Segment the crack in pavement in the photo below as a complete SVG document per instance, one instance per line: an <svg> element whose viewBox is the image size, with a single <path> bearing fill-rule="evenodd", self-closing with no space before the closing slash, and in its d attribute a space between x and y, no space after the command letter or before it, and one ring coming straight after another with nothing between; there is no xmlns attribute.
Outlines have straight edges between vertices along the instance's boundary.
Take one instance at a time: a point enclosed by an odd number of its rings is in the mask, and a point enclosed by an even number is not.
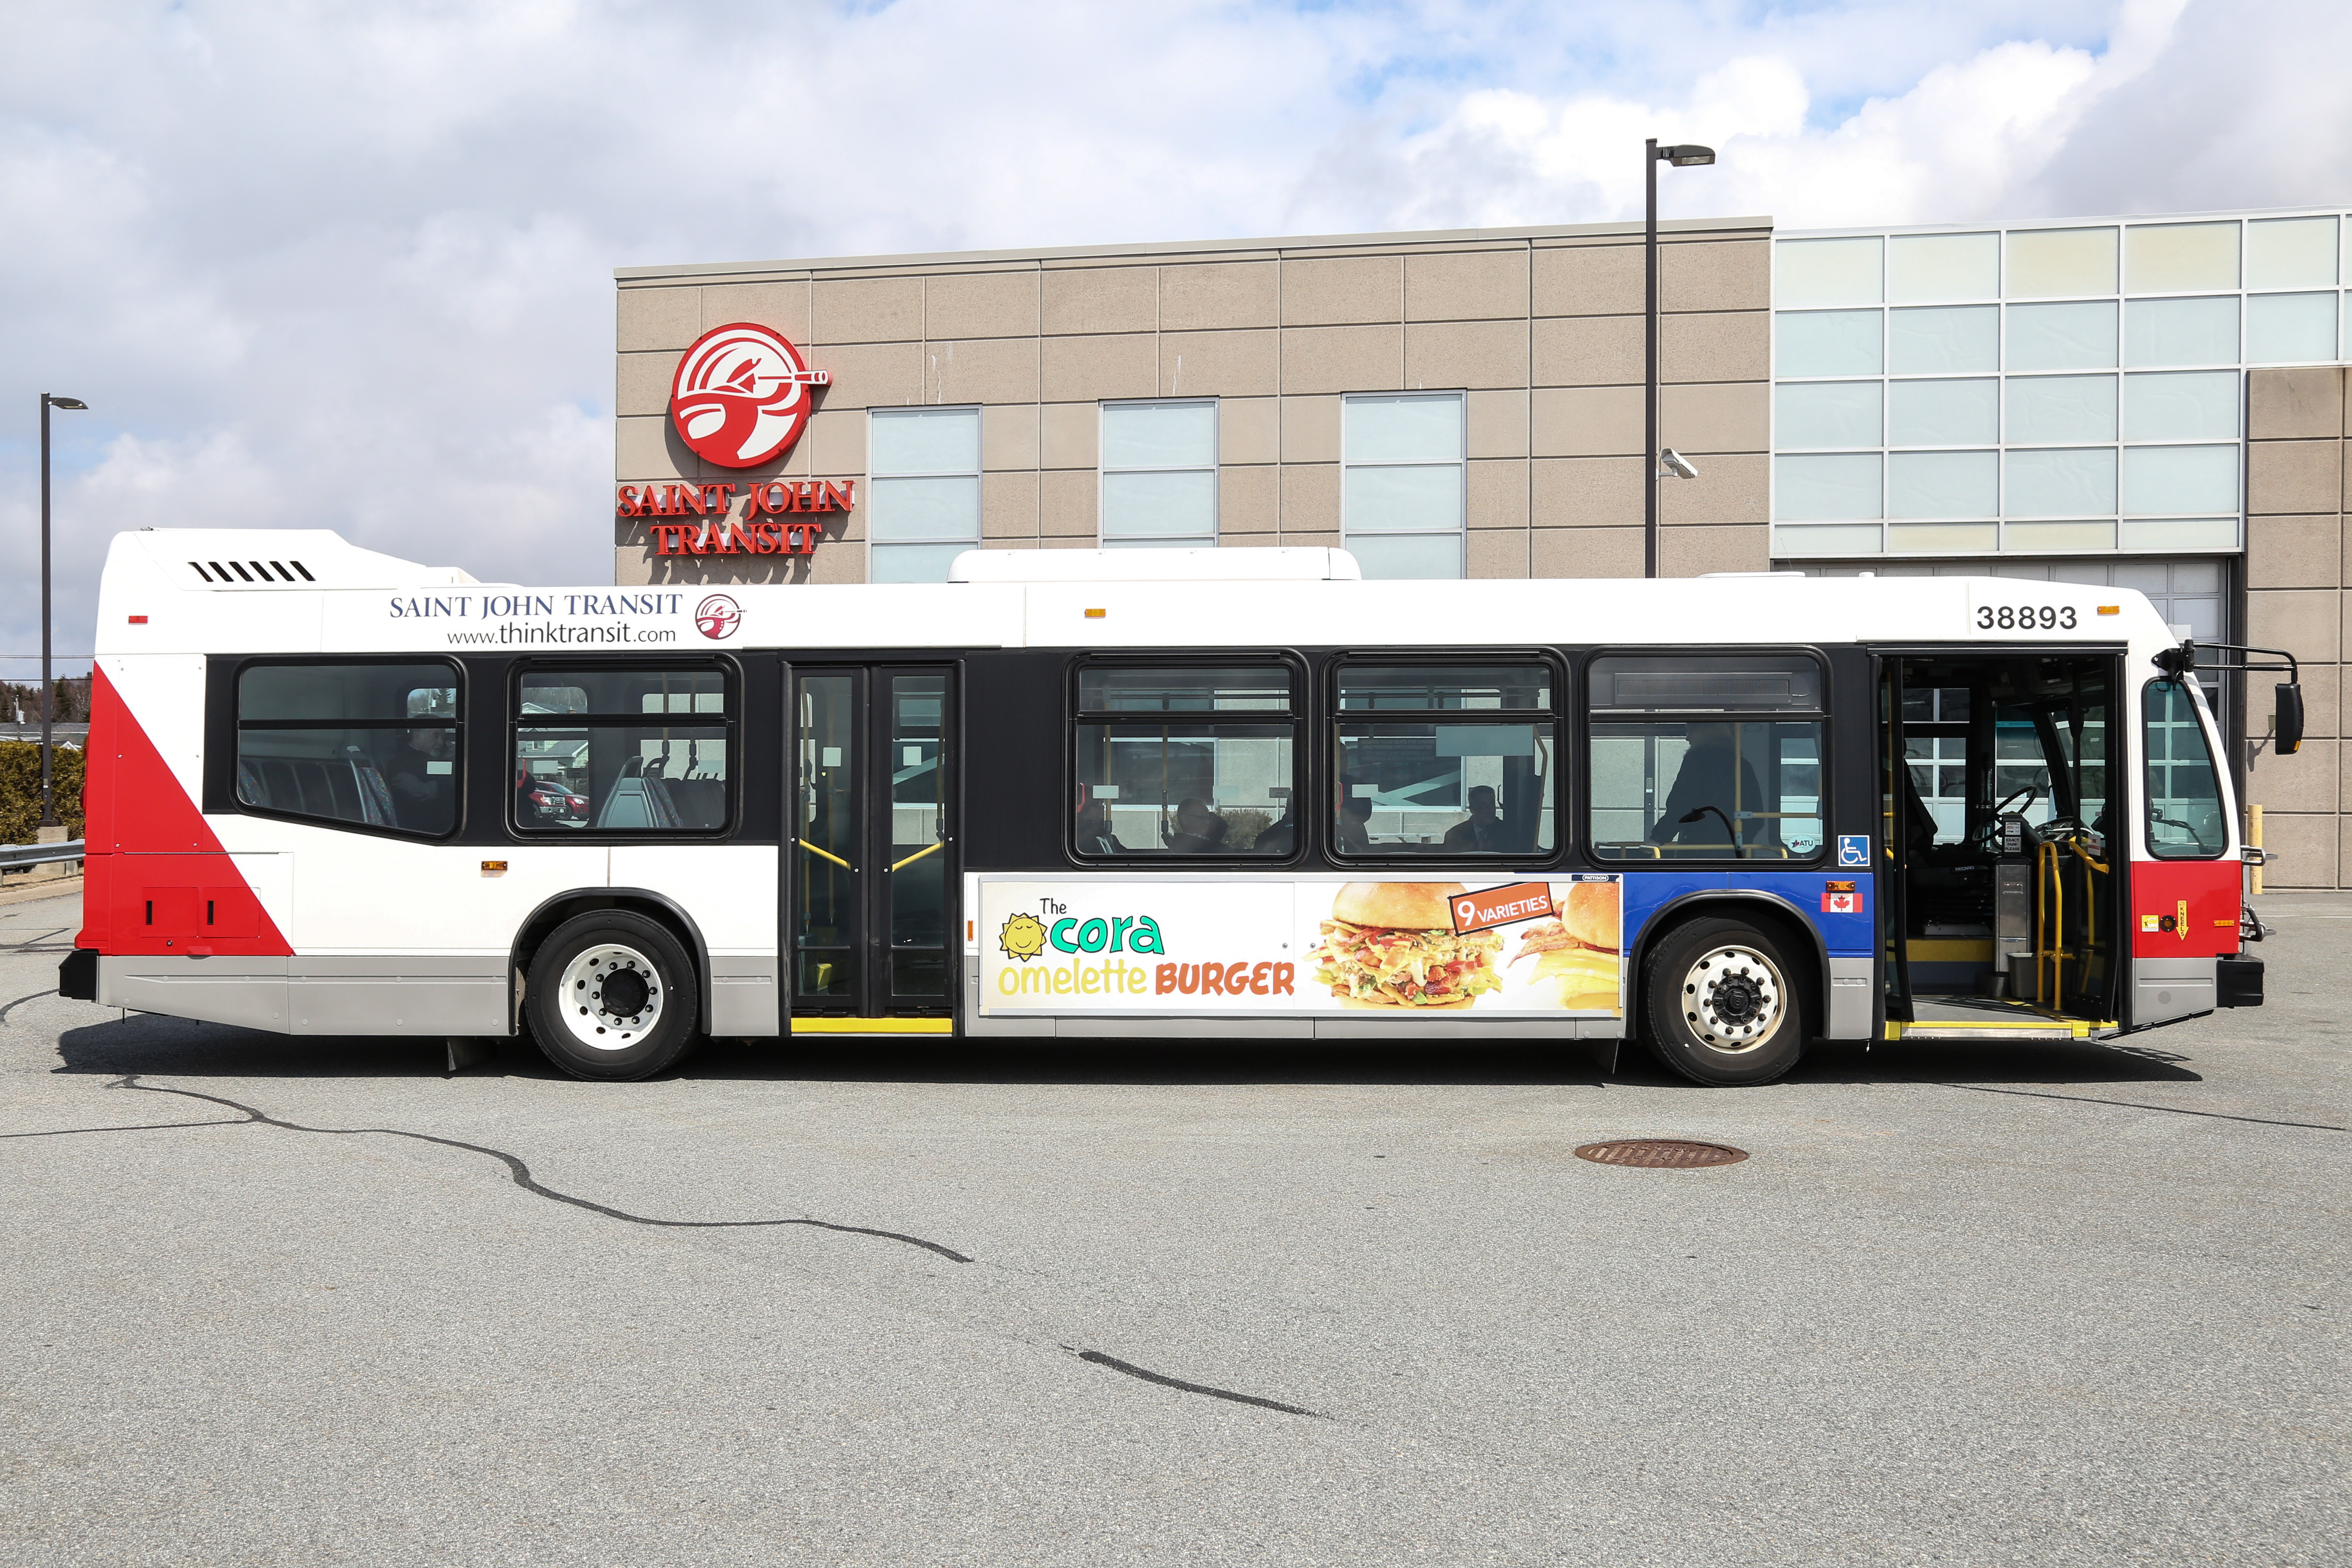
<svg viewBox="0 0 2352 1568"><path fill-rule="evenodd" d="M247 1121L296 1131L337 1136L373 1134L404 1138L485 1155L504 1163L516 1185L538 1196L635 1225L663 1228L717 1229L802 1226L891 1240L919 1247L959 1263L970 1264L975 1259L942 1245L902 1233L805 1218L703 1221L666 1219L640 1215L551 1189L533 1178L524 1162L512 1154L486 1146L403 1130L384 1128L328 1129L290 1122L225 1097L140 1083L134 1072L105 1087L193 1098L242 1112Z"/></svg>
<svg viewBox="0 0 2352 1568"><path fill-rule="evenodd" d="M1081 1351L1066 1344L1060 1348L1074 1352L1080 1361L1107 1367L1139 1380L1189 1393L1318 1419L1330 1419L1320 1413L1273 1400L1181 1380L1145 1369L1097 1351Z"/></svg>
<svg viewBox="0 0 2352 1568"><path fill-rule="evenodd" d="M2299 1129L2352 1132L2352 1127L2254 1117L2140 1102L2130 1102L2100 1098L1945 1082L1937 1087L1980 1092L2130 1108L2190 1116Z"/></svg>

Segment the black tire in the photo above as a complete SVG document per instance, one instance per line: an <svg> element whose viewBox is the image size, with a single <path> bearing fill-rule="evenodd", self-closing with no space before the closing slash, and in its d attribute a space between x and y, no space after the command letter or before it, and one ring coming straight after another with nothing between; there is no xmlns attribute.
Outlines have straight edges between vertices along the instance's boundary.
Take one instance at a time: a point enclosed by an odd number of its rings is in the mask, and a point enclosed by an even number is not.
<svg viewBox="0 0 2352 1568"><path fill-rule="evenodd" d="M698 984L686 950L669 931L648 918L624 910L597 910L573 918L558 928L538 948L528 973L524 1008L536 1043L549 1060L569 1075L585 1079L628 1080L647 1078L677 1064L698 1042Z"/></svg>
<svg viewBox="0 0 2352 1568"><path fill-rule="evenodd" d="M1800 1060L1808 1034L1803 973L1790 963L1782 943L1769 932L1735 919L1702 916L1671 931L1654 946L1645 965L1644 987L1650 1047L1664 1066L1702 1085L1727 1087L1767 1084L1787 1074Z"/></svg>

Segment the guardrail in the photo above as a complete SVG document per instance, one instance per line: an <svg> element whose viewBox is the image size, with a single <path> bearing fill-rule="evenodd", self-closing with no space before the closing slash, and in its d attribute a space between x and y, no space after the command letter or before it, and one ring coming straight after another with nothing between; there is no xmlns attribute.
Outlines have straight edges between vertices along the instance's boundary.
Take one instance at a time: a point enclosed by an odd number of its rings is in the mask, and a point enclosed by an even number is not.
<svg viewBox="0 0 2352 1568"><path fill-rule="evenodd" d="M67 842L9 846L0 846L0 869L85 858L85 840L71 840Z"/></svg>

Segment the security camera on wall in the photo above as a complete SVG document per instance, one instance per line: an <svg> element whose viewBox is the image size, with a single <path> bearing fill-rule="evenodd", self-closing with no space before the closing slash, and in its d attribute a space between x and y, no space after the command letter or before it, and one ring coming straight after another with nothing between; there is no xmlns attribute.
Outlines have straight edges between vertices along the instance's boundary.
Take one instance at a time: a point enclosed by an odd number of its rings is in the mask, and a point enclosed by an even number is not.
<svg viewBox="0 0 2352 1568"><path fill-rule="evenodd" d="M1687 479L1694 479L1700 476L1693 463L1671 447L1661 450L1660 459L1664 471L1663 477L1669 476Z"/></svg>

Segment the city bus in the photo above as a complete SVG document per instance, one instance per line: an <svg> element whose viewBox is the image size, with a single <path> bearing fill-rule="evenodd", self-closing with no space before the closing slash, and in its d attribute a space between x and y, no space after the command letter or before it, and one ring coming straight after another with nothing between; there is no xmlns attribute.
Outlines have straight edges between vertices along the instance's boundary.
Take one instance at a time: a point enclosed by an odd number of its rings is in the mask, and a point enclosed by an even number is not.
<svg viewBox="0 0 2352 1568"><path fill-rule="evenodd" d="M1812 1041L2098 1040L2261 1000L2261 963L2242 953L2239 819L2196 649L2130 590L1996 578L1849 579L1757 573L1659 581L1364 581L1345 552L1324 549L970 551L935 584L519 587L355 548L330 531L139 531L114 539L100 589L87 803L85 920L60 990L116 1007L298 1035L528 1038L565 1073L625 1080L667 1070L701 1039L871 1034L989 1038L1494 1039L1639 1045L1699 1084L1757 1084L1785 1075Z"/></svg>

